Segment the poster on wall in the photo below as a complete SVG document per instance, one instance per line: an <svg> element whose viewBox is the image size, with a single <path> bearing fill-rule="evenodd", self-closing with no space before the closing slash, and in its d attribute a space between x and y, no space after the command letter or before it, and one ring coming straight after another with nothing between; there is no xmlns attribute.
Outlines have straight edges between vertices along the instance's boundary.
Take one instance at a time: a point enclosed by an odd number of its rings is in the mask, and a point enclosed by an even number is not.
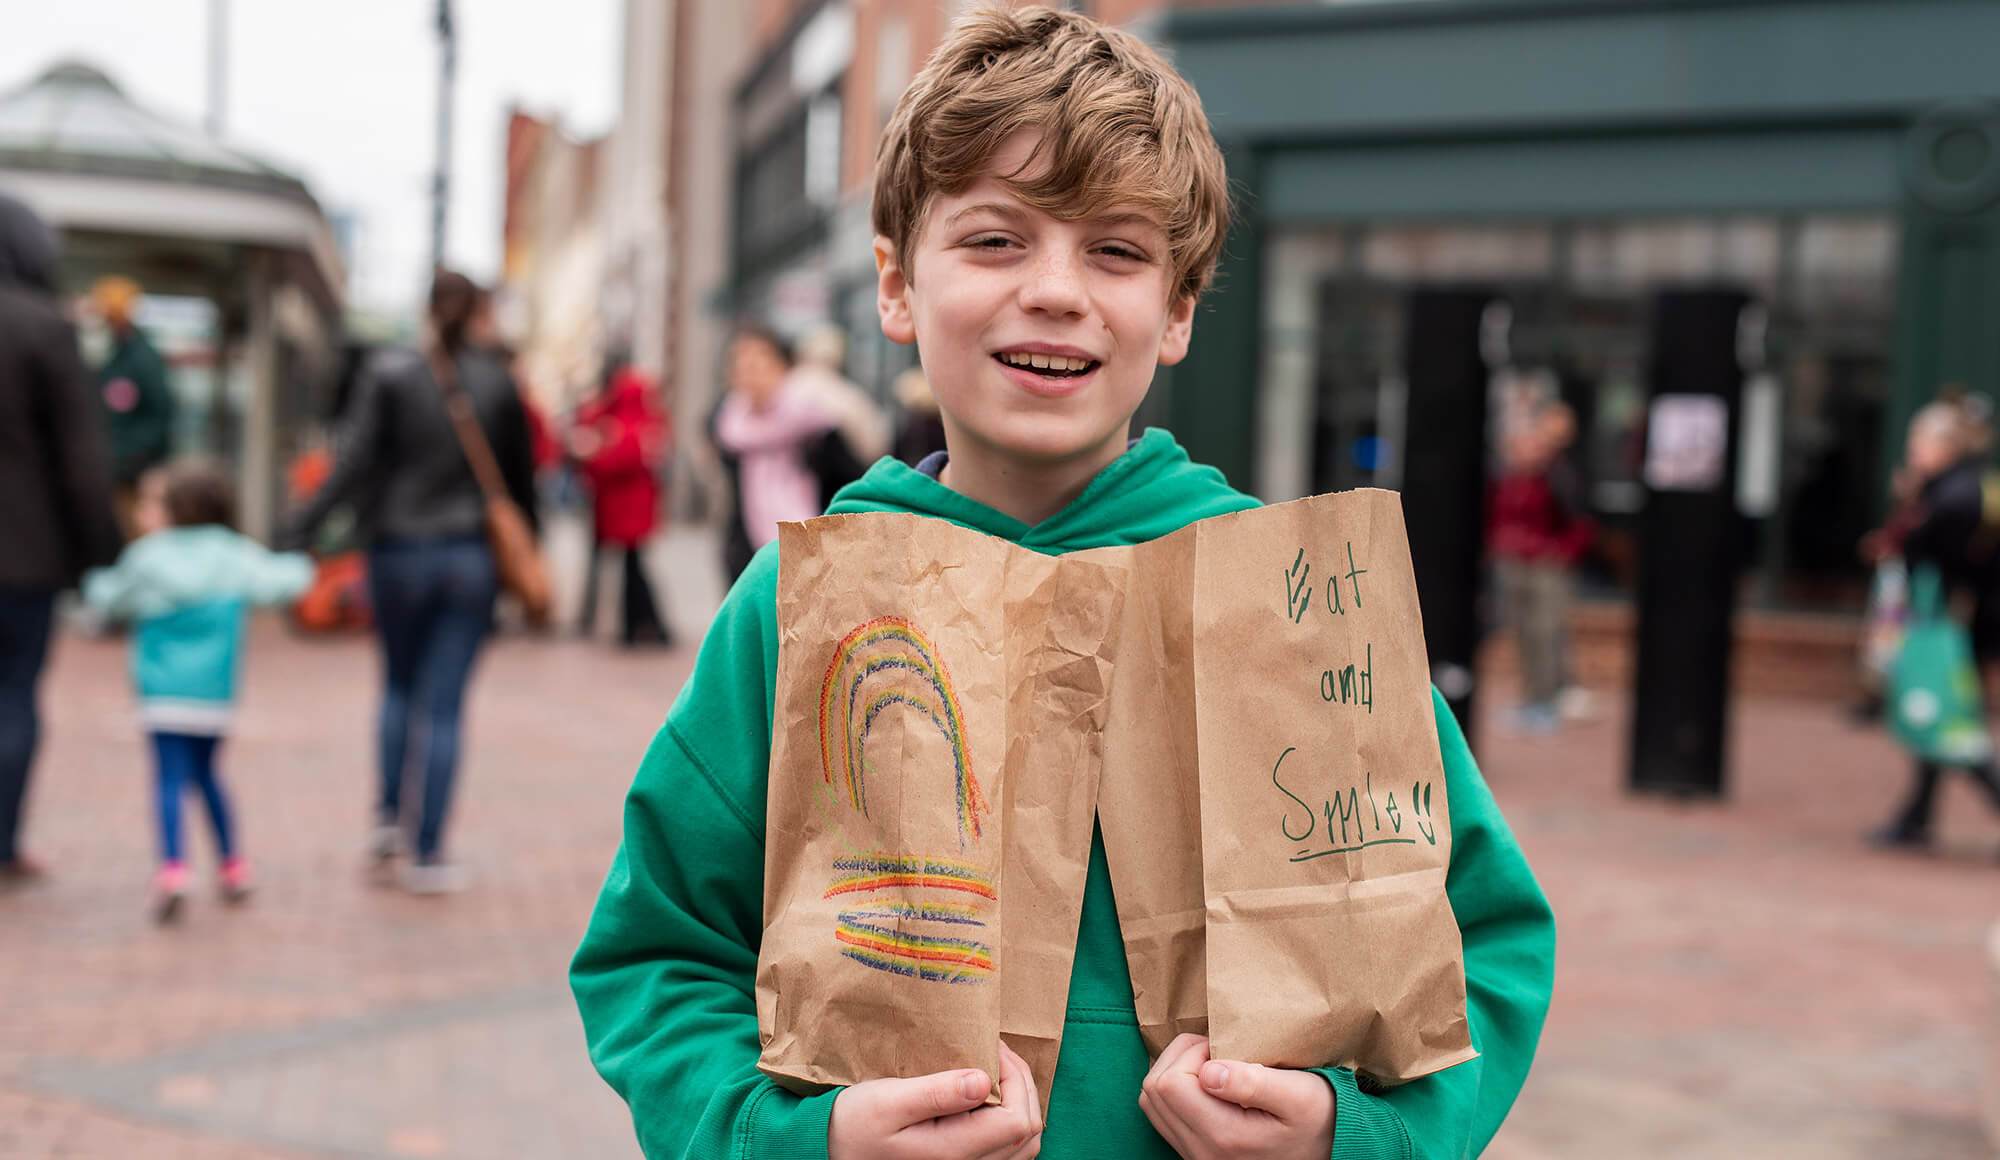
<svg viewBox="0 0 2000 1160"><path fill-rule="evenodd" d="M1644 481L1652 491L1705 492L1719 488L1724 476L1728 443L1728 413L1726 401L1715 395L1663 394L1654 399L1649 414Z"/></svg>

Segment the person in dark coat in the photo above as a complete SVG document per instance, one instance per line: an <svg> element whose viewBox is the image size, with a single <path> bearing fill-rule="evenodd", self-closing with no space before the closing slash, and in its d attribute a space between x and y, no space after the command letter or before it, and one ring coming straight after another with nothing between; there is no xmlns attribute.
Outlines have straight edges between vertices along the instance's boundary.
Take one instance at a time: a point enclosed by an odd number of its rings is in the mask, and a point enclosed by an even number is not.
<svg viewBox="0 0 2000 1160"><path fill-rule="evenodd" d="M128 513L140 476L166 462L171 453L175 402L168 378L166 361L135 320L142 293L136 283L120 276L101 279L92 290L91 301L111 333L112 349L96 376L101 406L110 433L113 467L123 509Z"/></svg>
<svg viewBox="0 0 2000 1160"><path fill-rule="evenodd" d="M465 877L444 855L444 834L458 765L463 701L472 669L491 628L499 587L498 569L486 536L486 500L453 428L444 390L421 351L385 351L360 381L346 421L335 440L336 463L327 481L290 523L284 542L302 545L341 502L356 501L367 546L370 598L383 648L385 683L378 733L380 778L370 855L384 872L406 853L414 857L400 868L402 885L413 894L438 894L457 890ZM516 383L502 359L471 342L468 334L480 291L463 275L441 270L431 289L429 319L435 356L448 360L498 463L510 497L532 523L536 518L531 437ZM404 788L406 770L419 779L421 798L409 812L415 824L405 827Z"/></svg>
<svg viewBox="0 0 2000 1160"><path fill-rule="evenodd" d="M104 436L74 331L57 306L57 242L48 227L22 204L0 194L0 546L0 703L0 886L39 876L42 867L23 853L19 841L22 811L38 738L37 685L48 655L56 593L73 585L86 568L112 563L121 547Z"/></svg>
<svg viewBox="0 0 2000 1160"><path fill-rule="evenodd" d="M1896 545L1911 571L1930 565L1939 574L1947 607L1970 602L1970 635L1974 659L1989 680L2000 653L2000 532L1988 518L1984 505L1985 453L1982 429L1961 401L1949 400L1929 404L1912 419L1904 469L1916 492ZM1890 823L1871 837L1885 847L1920 847L1929 844L1937 791L1945 770L1937 761L1917 760L1910 792ZM2000 773L1991 757L1964 770L2000 811Z"/></svg>

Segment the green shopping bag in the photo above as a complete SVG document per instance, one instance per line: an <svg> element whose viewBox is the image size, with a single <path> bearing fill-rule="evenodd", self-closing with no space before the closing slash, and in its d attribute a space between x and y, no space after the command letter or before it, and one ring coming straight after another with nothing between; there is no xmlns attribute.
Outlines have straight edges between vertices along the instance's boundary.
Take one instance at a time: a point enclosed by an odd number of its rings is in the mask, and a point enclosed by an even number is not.
<svg viewBox="0 0 2000 1160"><path fill-rule="evenodd" d="M1968 633L1946 613L1937 569L1927 565L1916 569L1911 582L1911 618L1906 637L1889 673L1889 702L1891 730L1904 746L1923 759L1953 765L1984 762L1992 753L1992 742L1986 728L1978 671L1973 661Z"/></svg>

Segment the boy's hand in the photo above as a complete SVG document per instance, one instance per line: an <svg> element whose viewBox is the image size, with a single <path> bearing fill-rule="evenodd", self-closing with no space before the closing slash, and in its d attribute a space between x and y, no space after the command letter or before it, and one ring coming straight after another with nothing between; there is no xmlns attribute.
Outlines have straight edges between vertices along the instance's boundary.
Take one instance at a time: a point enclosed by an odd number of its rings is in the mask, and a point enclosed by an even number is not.
<svg viewBox="0 0 2000 1160"><path fill-rule="evenodd" d="M990 1089L986 1074L975 1070L942 1072L917 1078L872 1080L848 1087L836 1097L829 1122L828 1147L830 1160L1030 1160L1039 1154L1043 1122L1038 1092L1026 1063L1003 1043L1000 1047L1000 1107L981 1106Z"/></svg>
<svg viewBox="0 0 2000 1160"><path fill-rule="evenodd" d="M1307 1072L1210 1059L1208 1038L1184 1033L1167 1046L1144 1081L1138 1102L1155 1128L1185 1160L1209 1160L1221 1157L1249 1157L1264 1160L1323 1160L1331 1154L1336 1110L1333 1088L1320 1076Z"/></svg>

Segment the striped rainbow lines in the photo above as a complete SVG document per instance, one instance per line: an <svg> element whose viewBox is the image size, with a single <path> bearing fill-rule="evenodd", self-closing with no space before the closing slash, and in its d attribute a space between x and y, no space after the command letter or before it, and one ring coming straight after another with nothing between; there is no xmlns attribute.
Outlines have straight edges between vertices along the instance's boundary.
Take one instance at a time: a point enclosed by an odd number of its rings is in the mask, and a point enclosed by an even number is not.
<svg viewBox="0 0 2000 1160"><path fill-rule="evenodd" d="M987 900L997 900L997 892L990 875L981 868L955 860L916 855L870 854L837 858L833 865L835 875L823 897L830 898L846 894L865 893L894 888L928 888L965 892Z"/></svg>
<svg viewBox="0 0 2000 1160"><path fill-rule="evenodd" d="M838 643L823 680L818 712L823 780L844 789L852 808L868 814L866 742L873 725L884 712L898 707L922 714L940 731L953 756L959 842L982 836L981 817L990 810L975 774L959 701L933 642L907 618L884 615L859 625Z"/></svg>
<svg viewBox="0 0 2000 1160"><path fill-rule="evenodd" d="M926 934L908 929L895 909L868 909L840 913L835 934L843 955L870 968L927 981L957 984L986 982L993 974L993 960L990 945L969 938Z"/></svg>

